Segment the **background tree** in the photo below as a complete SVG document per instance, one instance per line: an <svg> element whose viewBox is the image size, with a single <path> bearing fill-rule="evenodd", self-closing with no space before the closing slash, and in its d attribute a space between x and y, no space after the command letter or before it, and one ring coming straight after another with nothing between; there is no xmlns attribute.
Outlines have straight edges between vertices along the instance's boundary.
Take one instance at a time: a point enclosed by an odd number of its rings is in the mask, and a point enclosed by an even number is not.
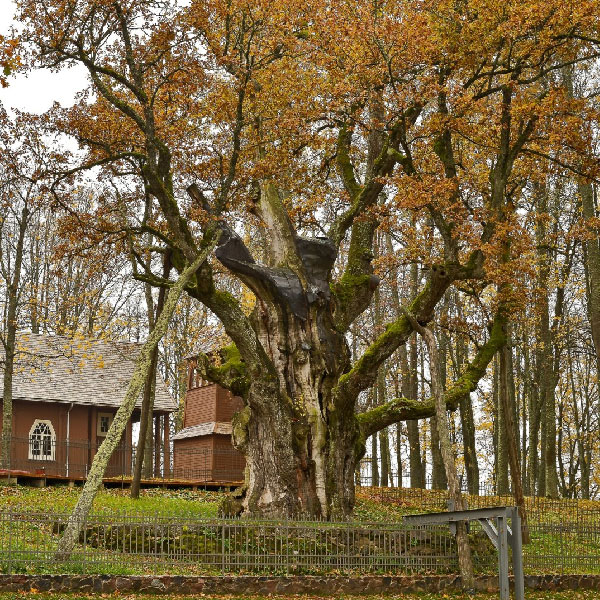
<svg viewBox="0 0 600 600"><path fill-rule="evenodd" d="M0 188L1 192L0 217L0 273L3 285L2 296L2 317L0 341L3 347L2 438L0 452L0 462L6 469L10 464L12 429L13 378L15 367L15 361L19 353L16 337L22 310L27 282L26 276L27 246L30 241L29 231L34 216L43 203L43 180L46 175L48 153L44 143L35 130L35 124L29 124L26 115L11 120L0 105Z"/></svg>

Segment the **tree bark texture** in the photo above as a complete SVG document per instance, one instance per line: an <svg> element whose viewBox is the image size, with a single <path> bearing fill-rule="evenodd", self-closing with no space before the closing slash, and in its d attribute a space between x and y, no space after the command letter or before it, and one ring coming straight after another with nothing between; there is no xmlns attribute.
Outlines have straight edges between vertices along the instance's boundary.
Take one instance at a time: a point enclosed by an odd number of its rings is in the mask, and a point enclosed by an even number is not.
<svg viewBox="0 0 600 600"><path fill-rule="evenodd" d="M397 398L357 415L356 406L360 394L376 384L377 374L388 358L408 340L414 330L405 314L400 315L382 331L353 365L345 333L351 325L370 305L379 282L371 267L377 219L368 215L354 222L351 212L339 216L324 239L299 237L286 209L284 193L272 182L261 182L252 208L270 235L263 264L257 262L238 234L224 221L215 216L212 227L223 234L214 256L255 294L256 302L250 315L246 317L235 298L214 288L209 270L204 270L191 292L219 317L234 344L221 350L218 363L202 353L196 358L203 376L242 397L245 405L233 420L233 444L245 454L248 470L243 509L245 515L286 516L305 513L328 518L350 514L354 505L354 475L359 459L364 455L367 438L397 421L430 418L435 412L434 399ZM350 133L342 126L338 146L338 165L349 192L357 203L375 206L383 187L376 176L397 155L387 152L375 126L369 139L367 184L361 185L351 178L347 152ZM478 273L481 256L475 252L467 266L452 260L429 268L425 284L406 306L419 323L427 324L433 318L435 307L455 280ZM461 398L473 391L492 358L499 339L494 332L443 397L449 408L456 409ZM344 275L334 282L331 277L339 246L347 230L350 236ZM211 205L197 186L189 186L190 196L210 213Z"/></svg>
<svg viewBox="0 0 600 600"><path fill-rule="evenodd" d="M596 375L600 380L600 247L597 233L590 231L590 238L584 243L585 251L584 257L586 270L586 304L595 352ZM581 199L583 216L587 221L597 216L595 196L595 187L590 183L580 182L578 189ZM582 498L589 498L590 490L590 478L591 452L583 447L583 443L580 447Z"/></svg>
<svg viewBox="0 0 600 600"><path fill-rule="evenodd" d="M498 368L498 372L495 380L497 386L497 390L495 394L497 415L496 425L497 447L497 455L496 494L504 497L510 493L509 486L508 458L507 449L507 418L505 406L502 400L503 395L509 394L506 389L507 382L505 378L503 380L500 368Z"/></svg>
<svg viewBox="0 0 600 600"><path fill-rule="evenodd" d="M469 395L460 400L459 407L459 412L462 436L463 440L463 450L466 476L467 478L467 488L470 495L479 495L479 467L477 457L475 438L475 423L471 398ZM464 335L458 335L456 339L455 350L455 370L458 375L462 370L464 365L467 361L468 355L468 346ZM458 299L454 295L453 303L459 314L462 318L462 311Z"/></svg>
<svg viewBox="0 0 600 600"><path fill-rule="evenodd" d="M411 488L417 488L424 489L426 486L425 463L422 459L421 448L421 438L419 422L411 419L407 424L407 432L409 444L409 462L411 482ZM417 340L414 335L410 341L410 346L408 372L406 394L403 394L404 397L416 400L418 397Z"/></svg>
<svg viewBox="0 0 600 600"><path fill-rule="evenodd" d="M510 470L512 489L516 504L518 506L521 519L523 543L529 543L529 534L522 483L521 472L518 451L518 438L517 434L518 428L514 413L511 407L510 396L510 380L509 367L511 363L509 355L512 351L509 344L500 350L499 365L499 371L500 387L499 392L501 409L505 417L506 440L508 459Z"/></svg>
<svg viewBox="0 0 600 600"><path fill-rule="evenodd" d="M379 465L379 452L378 435L374 434L371 438L371 485L377 488L380 484Z"/></svg>
<svg viewBox="0 0 600 600"><path fill-rule="evenodd" d="M152 352L150 367L144 387L140 419L140 427L130 495L134 499L139 498L140 488L142 476L151 477L153 443L152 442L152 423L154 399L158 361L158 345ZM156 314L154 314L154 305L149 286L146 286L146 304L148 319L149 331L152 331L164 308L167 292L165 287L160 288L156 308ZM168 278L171 268L170 256L166 255L163 261L163 270L162 275L164 279ZM146 469L144 474L144 464Z"/></svg>
<svg viewBox="0 0 600 600"><path fill-rule="evenodd" d="M447 488L447 482L444 462L440 446L439 429L436 415L430 418L430 438L432 462L432 488L435 489L442 490Z"/></svg>

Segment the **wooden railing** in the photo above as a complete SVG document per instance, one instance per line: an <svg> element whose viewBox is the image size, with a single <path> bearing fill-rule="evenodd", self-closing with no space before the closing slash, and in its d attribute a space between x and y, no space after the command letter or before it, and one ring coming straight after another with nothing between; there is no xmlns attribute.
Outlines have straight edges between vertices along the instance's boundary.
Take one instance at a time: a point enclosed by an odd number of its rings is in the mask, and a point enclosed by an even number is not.
<svg viewBox="0 0 600 600"><path fill-rule="evenodd" d="M38 440L14 437L11 441L11 454L9 464L5 465L0 475L11 476L34 476L72 480L86 479L93 459L100 445L86 440L59 441L55 440ZM209 481L238 482L242 480L245 463L243 455L233 448L228 449L192 448L181 449L176 447L169 464L165 467L163 455L155 465L152 479L189 481ZM132 474L136 451L136 446L128 444L119 444L113 453L105 474L106 479L130 478Z"/></svg>

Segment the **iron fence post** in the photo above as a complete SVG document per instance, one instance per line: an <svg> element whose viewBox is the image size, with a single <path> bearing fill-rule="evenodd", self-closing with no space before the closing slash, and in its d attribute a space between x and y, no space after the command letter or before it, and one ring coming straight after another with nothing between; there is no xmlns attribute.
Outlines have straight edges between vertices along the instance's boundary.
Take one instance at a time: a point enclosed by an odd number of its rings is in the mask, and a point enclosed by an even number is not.
<svg viewBox="0 0 600 600"><path fill-rule="evenodd" d="M158 547L158 512L156 509L155 513L154 524L154 551L155 555L156 555Z"/></svg>
<svg viewBox="0 0 600 600"><path fill-rule="evenodd" d="M81 523L83 530L83 548L82 557L83 569L84 573L87 573L87 516L84 516Z"/></svg>
<svg viewBox="0 0 600 600"><path fill-rule="evenodd" d="M225 575L225 520L222 521L221 534L222 539L221 544L221 549L222 559L221 561L222 575Z"/></svg>
<svg viewBox="0 0 600 600"><path fill-rule="evenodd" d="M349 574L351 569L350 570L351 561L350 538L351 537L350 532L350 522L347 523L346 550L346 573Z"/></svg>
<svg viewBox="0 0 600 600"><path fill-rule="evenodd" d="M289 577L290 567L289 543L290 536L289 535L289 519L286 519L285 534L286 556L286 575L288 575Z"/></svg>
<svg viewBox="0 0 600 600"><path fill-rule="evenodd" d="M561 553L560 551L561 561L561 575L565 574L565 529L562 524L559 526L560 536L560 545Z"/></svg>
<svg viewBox="0 0 600 600"><path fill-rule="evenodd" d="M8 557L7 570L7 574L12 574L12 529L13 517L12 513L8 513L8 526L9 530L8 543Z"/></svg>

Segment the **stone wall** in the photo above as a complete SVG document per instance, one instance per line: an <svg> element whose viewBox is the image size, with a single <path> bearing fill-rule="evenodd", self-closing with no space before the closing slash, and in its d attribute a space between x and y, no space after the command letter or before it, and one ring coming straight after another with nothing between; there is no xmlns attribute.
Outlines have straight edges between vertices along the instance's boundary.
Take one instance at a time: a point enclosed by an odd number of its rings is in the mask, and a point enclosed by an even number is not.
<svg viewBox="0 0 600 600"><path fill-rule="evenodd" d="M322 596L344 594L366 595L371 594L395 594L415 592L435 592L458 589L460 585L460 578L454 575L440 576L380 576L346 577L291 576L287 577L231 576L217 577L153 576L17 575L0 575L0 592L29 592L33 590L51 592L130 593L196 595L202 594L221 595L279 595L312 594ZM600 590L600 576L586 575L525 576L526 588L544 590L566 590L589 589ZM497 578L492 576L480 576L476 578L476 589L480 591L494 591L498 589Z"/></svg>

